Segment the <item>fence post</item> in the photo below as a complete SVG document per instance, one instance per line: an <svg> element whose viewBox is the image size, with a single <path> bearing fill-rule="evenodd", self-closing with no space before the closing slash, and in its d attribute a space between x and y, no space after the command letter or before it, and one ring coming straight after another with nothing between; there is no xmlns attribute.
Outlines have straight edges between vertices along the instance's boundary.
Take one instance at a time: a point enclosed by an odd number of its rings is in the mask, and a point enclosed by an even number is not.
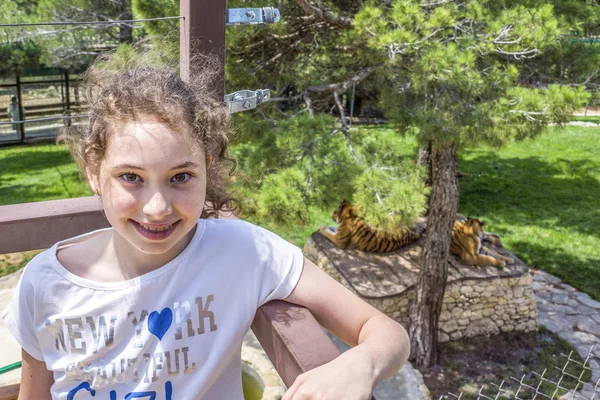
<svg viewBox="0 0 600 400"><path fill-rule="evenodd" d="M71 112L70 108L70 98L69 89L70 91L69 84L69 77L68 72L65 68L64 72L65 80L65 114L66 116L70 116ZM65 120L63 120L66 126L70 126L71 124L71 119L69 118Z"/></svg>
<svg viewBox="0 0 600 400"><path fill-rule="evenodd" d="M195 53L210 53L217 56L220 64L220 69L218 77L213 83L212 89L223 102L224 94L224 71L225 49L226 7L226 0L180 0L180 15L184 17L180 22L180 69L181 77L184 81L188 81L190 76L190 61Z"/></svg>
<svg viewBox="0 0 600 400"><path fill-rule="evenodd" d="M16 77L17 97L19 116L20 121L24 121L23 105L22 101L20 76L17 73ZM25 137L25 124L21 122L21 123L17 124L18 127L20 132L20 139L21 143L24 143Z"/></svg>

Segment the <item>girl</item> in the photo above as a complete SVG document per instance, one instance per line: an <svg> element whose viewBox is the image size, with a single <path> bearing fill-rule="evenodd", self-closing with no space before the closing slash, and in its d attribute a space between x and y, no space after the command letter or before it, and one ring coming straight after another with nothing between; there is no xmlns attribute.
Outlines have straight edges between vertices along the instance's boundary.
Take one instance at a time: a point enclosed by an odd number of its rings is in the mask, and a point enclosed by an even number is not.
<svg viewBox="0 0 600 400"><path fill-rule="evenodd" d="M355 347L333 361L304 374L287 390L284 400L315 399L369 399L374 385L396 373L409 356L409 342L405 329L350 293L303 256L301 250L270 232L243 221L215 219L220 211L231 210L231 199L223 187L222 170L230 160L226 154L230 128L228 110L205 90L213 74L197 71L193 82L185 83L168 69L115 64L114 60L104 60L93 65L85 75L90 113L89 124L73 146L75 155L94 193L98 195L111 228L99 230L57 243L28 264L3 319L22 347L22 379L19 399L127 399L147 397L153 399L242 399L240 348L258 307L276 298L307 307L325 328Z"/></svg>

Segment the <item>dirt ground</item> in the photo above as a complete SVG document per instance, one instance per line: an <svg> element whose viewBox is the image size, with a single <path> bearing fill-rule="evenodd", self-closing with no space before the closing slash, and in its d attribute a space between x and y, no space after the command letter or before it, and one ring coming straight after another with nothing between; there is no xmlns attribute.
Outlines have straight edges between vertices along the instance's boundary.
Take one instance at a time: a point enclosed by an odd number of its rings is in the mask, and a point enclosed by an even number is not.
<svg viewBox="0 0 600 400"><path fill-rule="evenodd" d="M440 347L440 360L437 366L427 371L421 371L434 400L443 399L457 399L448 393L458 396L463 393L463 400L475 398L482 385L487 385L482 393L494 399L499 392L498 385L505 380L503 387L510 389L506 394L496 398L515 398L515 394L520 384L510 377L521 379L530 386L537 386L541 379L534 372L541 374L547 368L545 377L557 381L563 373L556 368L562 368L568 363L566 371L577 376L584 370L574 362L569 362L567 357L573 349L565 342L542 327L539 332L525 333L504 333L491 337L477 337L459 341L443 343ZM541 387L541 391L550 397L557 386L547 382ZM535 392L521 389L518 398L529 399L534 397ZM574 388L577 381L567 376L562 383L569 389ZM580 362L584 362L573 352L572 358L576 357ZM589 382L589 373L583 377Z"/></svg>
<svg viewBox="0 0 600 400"><path fill-rule="evenodd" d="M600 107L593 107L595 108L581 109L574 113L574 115L581 116L600 116Z"/></svg>

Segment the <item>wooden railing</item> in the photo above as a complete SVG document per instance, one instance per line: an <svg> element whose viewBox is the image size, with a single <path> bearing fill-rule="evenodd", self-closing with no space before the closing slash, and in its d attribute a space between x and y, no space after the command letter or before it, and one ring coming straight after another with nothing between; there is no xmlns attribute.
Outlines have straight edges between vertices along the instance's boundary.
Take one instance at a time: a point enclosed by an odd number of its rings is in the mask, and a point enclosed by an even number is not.
<svg viewBox="0 0 600 400"><path fill-rule="evenodd" d="M273 301L258 309L252 325L252 329L284 383L289 387L299 374L331 361L339 355L339 351L312 315L307 309L281 301ZM100 209L98 200L92 197L0 206L0 254L10 253L51 247L55 242L93 230L109 226ZM19 385L0 387L0 400L13 400L17 398ZM223 218L236 218L224 214Z"/></svg>

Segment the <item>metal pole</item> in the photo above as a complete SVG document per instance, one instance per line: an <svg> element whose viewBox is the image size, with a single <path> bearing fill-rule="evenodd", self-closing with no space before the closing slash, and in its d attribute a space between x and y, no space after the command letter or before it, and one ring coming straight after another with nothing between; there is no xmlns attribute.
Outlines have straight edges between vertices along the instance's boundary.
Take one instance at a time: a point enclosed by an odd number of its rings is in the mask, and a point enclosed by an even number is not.
<svg viewBox="0 0 600 400"><path fill-rule="evenodd" d="M225 33L227 8L225 0L180 0L180 14L183 18L180 23L180 69L181 77L184 81L188 81L190 77L190 61L197 52L211 53L216 56L220 63L220 72L211 89L222 101L224 97L224 71L225 49Z"/></svg>
<svg viewBox="0 0 600 400"><path fill-rule="evenodd" d="M68 72L65 68L64 72L65 78L65 93L66 91L65 100L65 115L69 116L71 111L69 90L70 90L69 85L69 77ZM71 124L71 120L70 118L65 120L65 124L68 126L72 125Z"/></svg>
<svg viewBox="0 0 600 400"><path fill-rule="evenodd" d="M19 117L20 121L24 121L24 120L21 91L21 85L20 76L16 75L17 98ZM20 139L21 143L24 143L25 139L25 125L26 124L23 123L19 124L20 135Z"/></svg>

